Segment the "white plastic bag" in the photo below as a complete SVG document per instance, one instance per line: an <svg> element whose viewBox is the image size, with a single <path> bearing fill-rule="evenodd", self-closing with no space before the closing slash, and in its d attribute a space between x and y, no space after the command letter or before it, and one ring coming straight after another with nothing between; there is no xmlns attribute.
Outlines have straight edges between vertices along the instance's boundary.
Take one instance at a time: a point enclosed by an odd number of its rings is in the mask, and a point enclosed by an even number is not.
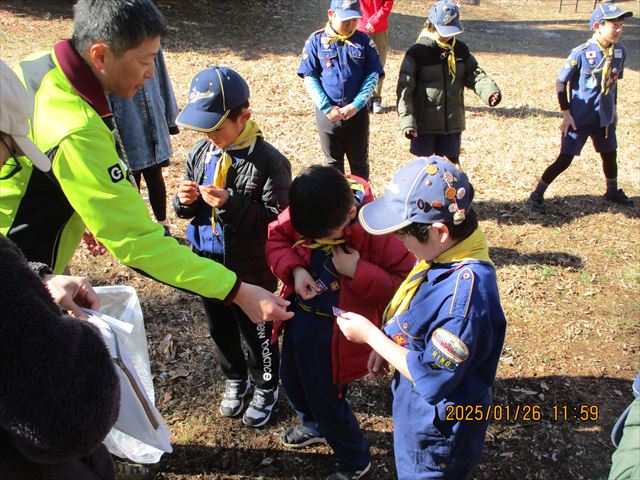
<svg viewBox="0 0 640 480"><path fill-rule="evenodd" d="M127 286L95 287L101 302L101 313L93 312L99 320L95 322L101 330L112 355L119 358L117 362L122 385L130 388L122 388L121 409L118 420L104 442L111 453L122 458L126 458L137 463L157 463L164 452L171 452L170 433L154 405L154 390L148 354L146 336L140 303L134 288ZM139 400L146 396L146 403ZM146 439L146 443L138 439Z"/></svg>

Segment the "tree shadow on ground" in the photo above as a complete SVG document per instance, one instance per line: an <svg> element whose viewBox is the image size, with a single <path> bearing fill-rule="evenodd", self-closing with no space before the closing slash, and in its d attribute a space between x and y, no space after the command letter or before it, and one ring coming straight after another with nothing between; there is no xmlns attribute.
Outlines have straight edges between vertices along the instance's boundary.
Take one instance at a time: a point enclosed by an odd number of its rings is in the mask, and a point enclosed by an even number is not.
<svg viewBox="0 0 640 480"><path fill-rule="evenodd" d="M614 204L597 195L569 195L545 198L545 202L547 214L541 214L534 212L526 206L525 201L504 201L480 200L474 201L474 207L480 219L485 220L494 219L499 225L511 225L536 224L559 227L586 216L603 213L620 213L629 218L640 219L640 197L631 197L634 202L634 206L630 207Z"/></svg>
<svg viewBox="0 0 640 480"><path fill-rule="evenodd" d="M489 256L497 268L513 265L541 265L565 267L570 267L574 269L581 269L583 266L583 261L580 257L564 252L549 251L532 253L523 253L511 248L495 247L489 247Z"/></svg>
<svg viewBox="0 0 640 480"><path fill-rule="evenodd" d="M561 118L561 113L557 111L551 111L528 106L514 107L502 107L499 105L496 107L489 107L465 106L465 112L471 115L476 114L491 117L507 119L518 118L543 117L548 118Z"/></svg>
<svg viewBox="0 0 640 480"><path fill-rule="evenodd" d="M266 55L278 55L299 54L310 33L324 26L328 2L311 0L265 0L261 1L241 0L222 0L203 2L195 0L161 0L156 3L169 21L169 34L164 42L164 49L175 52L203 52L215 55L231 51L246 59L256 59ZM590 37L587 22L581 19L520 21L516 20L463 20L464 34L460 38L468 44L472 52L483 52L566 58L570 49L586 41ZM43 19L72 17L73 0L27 2L6 0L2 8L15 14ZM424 23L425 17L392 12L390 19L390 48L402 52L413 44ZM640 19L633 17L626 20L622 43L627 46L626 67L637 71L640 67Z"/></svg>
<svg viewBox="0 0 640 480"><path fill-rule="evenodd" d="M506 480L561 478L605 478L610 467L610 458L613 451L609 438L613 424L632 399L631 380L603 377L573 377L557 375L553 376L496 379L493 391L494 405L482 460L471 476L477 480L492 480L498 478ZM171 478L175 475L210 475L220 478L236 475L258 478L291 479L297 478L316 479L325 478L334 468L334 460L331 450L325 446L296 451L277 446L268 447L247 445L238 440L236 445L215 446L195 443L175 445L173 454L163 456L158 479ZM393 440L391 432L370 431L365 427L365 434L371 445L374 454L371 478L388 479L396 478L393 457ZM383 412L388 421L388 411Z"/></svg>
<svg viewBox="0 0 640 480"><path fill-rule="evenodd" d="M512 20L468 20L462 19L464 32L459 38L470 47L471 53L497 53L543 57L566 58L571 49L587 41L591 36L587 21L578 19L570 20L534 20L530 21ZM415 41L424 24L425 18L406 14L392 13L390 20L390 45L392 49L406 51ZM640 19L632 17L625 20L625 28L621 43L627 47L626 67L636 71L640 70Z"/></svg>

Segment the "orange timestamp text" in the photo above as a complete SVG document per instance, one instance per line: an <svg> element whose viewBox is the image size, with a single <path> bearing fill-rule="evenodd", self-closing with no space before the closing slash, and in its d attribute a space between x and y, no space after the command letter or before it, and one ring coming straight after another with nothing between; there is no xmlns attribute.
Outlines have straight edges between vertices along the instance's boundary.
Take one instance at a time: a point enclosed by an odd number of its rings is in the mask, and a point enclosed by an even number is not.
<svg viewBox="0 0 640 480"><path fill-rule="evenodd" d="M503 421L512 422L521 421L525 422L550 421L598 421L600 412L598 405L563 405L555 404L546 406L535 404L497 405L445 405L445 421L492 421L499 422Z"/></svg>

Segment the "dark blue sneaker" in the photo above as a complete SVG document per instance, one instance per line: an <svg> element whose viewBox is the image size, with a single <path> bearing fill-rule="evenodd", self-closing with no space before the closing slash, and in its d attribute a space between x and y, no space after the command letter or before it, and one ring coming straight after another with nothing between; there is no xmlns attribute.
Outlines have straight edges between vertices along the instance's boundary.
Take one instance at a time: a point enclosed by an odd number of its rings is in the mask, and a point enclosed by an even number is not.
<svg viewBox="0 0 640 480"><path fill-rule="evenodd" d="M337 471L328 476L326 480L357 480L365 476L369 471L371 467L371 463L369 463L363 468L354 470L342 471Z"/></svg>
<svg viewBox="0 0 640 480"><path fill-rule="evenodd" d="M296 425L286 429L280 434L281 440L283 445L290 448L303 448L315 444L326 444L327 442L323 437L315 436L305 431L301 425Z"/></svg>

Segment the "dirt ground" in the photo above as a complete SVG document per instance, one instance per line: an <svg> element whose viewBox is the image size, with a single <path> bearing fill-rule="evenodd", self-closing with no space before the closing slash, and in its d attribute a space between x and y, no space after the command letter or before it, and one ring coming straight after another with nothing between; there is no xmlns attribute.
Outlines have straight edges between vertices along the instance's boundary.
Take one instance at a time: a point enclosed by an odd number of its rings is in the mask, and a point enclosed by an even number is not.
<svg viewBox="0 0 640 480"><path fill-rule="evenodd" d="M591 1L581 1L576 14L572 5L558 12L558 0L482 0L479 6L462 5L463 40L502 89L504 101L494 110L483 105L471 92L467 92L467 129L463 136L462 164L476 187L477 208L498 273L503 304L509 322L506 341L494 390L494 404L510 409L536 407L541 414L538 420L511 419L494 422L489 428L482 462L472 476L476 479L606 479L612 451L609 436L613 423L632 398L631 382L640 368L640 196L640 27L637 1L616 2L636 15L627 21L622 39L629 53L623 79L619 84L619 184L637 202L633 208L614 207L603 200L604 182L598 157L588 144L580 158L549 189L548 215L530 213L523 205L537 178L559 152L559 115L554 87L555 77L570 49L587 40ZM198 299L145 279L108 256L93 259L78 251L71 266L73 274L88 275L95 284L127 284L136 287L143 303L159 408L172 430L175 452L163 458L158 476L162 480L194 479L322 479L332 470L333 458L325 446L299 452L288 451L279 444L277 433L296 420L285 398L281 398L269 427L255 430L217 414L224 384ZM241 72L252 88L252 112L269 140L291 160L295 173L321 159L309 98L295 72L306 36L324 24L326 0L207 0L158 0L171 28L163 46L179 104L183 106L193 73L210 64L226 64ZM374 192L381 193L397 167L410 159L407 141L400 135L394 107L397 72L404 52L416 37L427 11L423 0L398 0L390 19L391 45L383 91L386 114L372 116L370 156ZM71 2L5 0L0 8L0 56L13 66L25 55L51 46L56 39L70 35ZM372 447L375 465L369 478L395 478L389 381L364 379L352 385L351 400ZM165 173L170 196L182 176L185 153L199 136L187 131L173 138L174 156ZM598 420L582 421L573 417L574 407L597 406ZM183 239L186 223L169 214L172 232ZM569 419L553 419L566 405Z"/></svg>

